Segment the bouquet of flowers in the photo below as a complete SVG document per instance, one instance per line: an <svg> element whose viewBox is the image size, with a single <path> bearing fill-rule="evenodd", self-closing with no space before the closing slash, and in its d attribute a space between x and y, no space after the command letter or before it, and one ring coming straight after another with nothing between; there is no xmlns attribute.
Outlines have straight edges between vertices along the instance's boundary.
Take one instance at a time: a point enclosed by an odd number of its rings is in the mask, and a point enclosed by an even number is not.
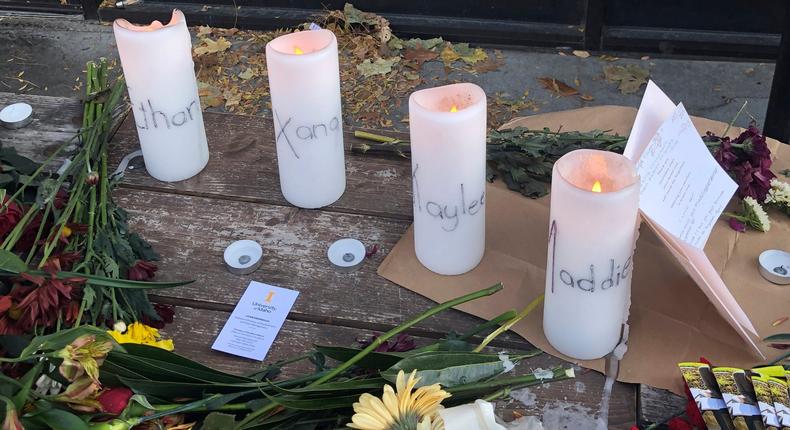
<svg viewBox="0 0 790 430"><path fill-rule="evenodd" d="M88 62L83 124L76 136L56 149L43 163L39 164L17 153L14 148L0 148L0 241L0 355L16 356L31 337L86 324L124 329L127 321L159 326L172 318L172 309L149 303L145 290L152 288L164 288L185 284L181 282L160 283L150 282L157 268L152 262L159 257L144 239L129 230L126 212L112 201L111 192L117 181L109 174L107 149L109 138L114 130L118 110L123 110L124 82L120 79L111 85L106 61L102 59L99 64Z"/></svg>
<svg viewBox="0 0 790 430"><path fill-rule="evenodd" d="M574 377L572 368L537 369L532 373L521 376L508 376L518 362L541 353L537 350L514 354L484 352L489 342L525 316L542 301L538 298L520 313L510 311L464 334L451 334L443 340L418 348L402 333L411 326L452 307L496 293L504 287L499 284L437 305L395 328L365 342L365 347L316 346L308 353L267 366L250 375L238 376L217 371L155 346L116 342L105 330L86 325L35 338L15 358L0 358L0 362L29 363L30 369L16 380L0 374L0 403L5 403L3 429L28 429L46 428L75 430L90 429L122 430L136 428L192 429L199 423L202 430L251 429L319 429L343 426L359 429L443 430L442 408L482 399L491 400L506 396L512 389ZM316 366L313 373L282 380L276 378L284 366L307 359ZM472 343L473 337L494 330L477 347ZM54 395L47 390L54 384L61 384L66 390Z"/></svg>

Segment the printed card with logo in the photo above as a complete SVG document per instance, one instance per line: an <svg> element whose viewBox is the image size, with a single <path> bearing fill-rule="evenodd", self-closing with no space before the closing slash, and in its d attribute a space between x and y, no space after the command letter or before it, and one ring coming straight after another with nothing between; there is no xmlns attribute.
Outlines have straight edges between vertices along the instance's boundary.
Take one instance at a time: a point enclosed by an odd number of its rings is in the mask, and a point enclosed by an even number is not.
<svg viewBox="0 0 790 430"><path fill-rule="evenodd" d="M213 344L212 349L260 361L265 358L273 342L298 296L299 292L258 282L252 281L242 296Z"/></svg>

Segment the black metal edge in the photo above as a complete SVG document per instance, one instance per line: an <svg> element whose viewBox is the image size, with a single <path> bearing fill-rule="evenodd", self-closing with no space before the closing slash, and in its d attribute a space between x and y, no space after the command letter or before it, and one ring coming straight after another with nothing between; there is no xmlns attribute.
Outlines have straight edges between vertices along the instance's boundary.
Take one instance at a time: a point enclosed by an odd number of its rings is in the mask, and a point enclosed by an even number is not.
<svg viewBox="0 0 790 430"><path fill-rule="evenodd" d="M602 38L606 8L606 0L587 0L586 4L584 34L584 48L591 50L600 50L602 46Z"/></svg>
<svg viewBox="0 0 790 430"><path fill-rule="evenodd" d="M723 56L755 59L759 58L772 59L776 58L781 35L766 33L745 33L657 28L627 27L607 27L603 29L602 42L602 48L608 50L655 52L671 55L684 55Z"/></svg>
<svg viewBox="0 0 790 430"><path fill-rule="evenodd" d="M9 1L5 0L0 3L0 11L16 12L21 13L41 13L64 14L71 15L78 14L82 14L82 9L80 5L66 5L54 4L50 5L41 3L37 4L24 1Z"/></svg>
<svg viewBox="0 0 790 430"><path fill-rule="evenodd" d="M571 46L580 48L583 43L583 35L578 26L571 26L564 24L555 24L448 17L430 17L395 14L384 14L394 30L404 37L432 37L441 36L449 40L458 40L507 45ZM155 2L147 2L139 6L134 5L124 9L108 8L99 8L98 13L100 20L107 21L122 18L141 23L149 22L155 19L168 19L173 8L177 8L183 11L189 25L205 25L248 29L269 30L290 27L310 20L323 11L316 10L285 8L244 7L238 8L228 5L202 5L189 3Z"/></svg>
<svg viewBox="0 0 790 430"><path fill-rule="evenodd" d="M778 55L777 57L769 100L766 113L766 117L763 129L765 135L769 136L786 143L790 143L790 8L788 8L785 19L785 23Z"/></svg>

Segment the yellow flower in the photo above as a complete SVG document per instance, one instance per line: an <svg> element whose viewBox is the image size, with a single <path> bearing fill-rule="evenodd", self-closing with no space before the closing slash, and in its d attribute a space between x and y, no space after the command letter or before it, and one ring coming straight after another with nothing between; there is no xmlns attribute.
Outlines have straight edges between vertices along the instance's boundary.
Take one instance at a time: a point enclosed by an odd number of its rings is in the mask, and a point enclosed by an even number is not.
<svg viewBox="0 0 790 430"><path fill-rule="evenodd" d="M451 395L440 388L439 383L414 389L419 380L416 376L416 370L411 373L407 379L403 371L399 371L396 381L396 391L389 385L385 385L383 389L383 396L379 398L367 393L361 395L358 402L353 405L355 414L352 418L352 423L348 424L349 428L364 430L444 430L444 425L437 412L442 408L441 402Z"/></svg>
<svg viewBox="0 0 790 430"><path fill-rule="evenodd" d="M107 331L119 344L128 343L141 344L153 346L170 351L174 350L174 345L172 339L162 339L157 329L138 322L130 324L124 333L114 330Z"/></svg>
<svg viewBox="0 0 790 430"><path fill-rule="evenodd" d="M108 340L97 340L95 335L83 335L75 339L71 344L56 352L56 356L64 359L59 367L60 374L70 382L73 382L86 373L95 384L99 385L99 369L105 358L112 348L112 342Z"/></svg>

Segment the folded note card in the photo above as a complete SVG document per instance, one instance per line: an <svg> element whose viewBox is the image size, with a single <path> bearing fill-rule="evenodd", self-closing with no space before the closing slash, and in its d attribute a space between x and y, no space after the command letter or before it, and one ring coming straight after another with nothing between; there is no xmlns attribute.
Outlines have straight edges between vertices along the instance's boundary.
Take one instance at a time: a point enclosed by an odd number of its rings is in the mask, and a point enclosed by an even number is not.
<svg viewBox="0 0 790 430"><path fill-rule="evenodd" d="M710 154L682 104L676 106L651 80L646 90L624 153L636 163L641 182L640 209L645 219L702 290L719 312L757 354L763 355L751 337L756 334L755 328L711 264L703 250L713 227L737 189L737 185Z"/></svg>
<svg viewBox="0 0 790 430"><path fill-rule="evenodd" d="M285 320L299 293L295 290L290 290L252 281L246 289L214 343L212 349L256 360L264 359Z"/></svg>

